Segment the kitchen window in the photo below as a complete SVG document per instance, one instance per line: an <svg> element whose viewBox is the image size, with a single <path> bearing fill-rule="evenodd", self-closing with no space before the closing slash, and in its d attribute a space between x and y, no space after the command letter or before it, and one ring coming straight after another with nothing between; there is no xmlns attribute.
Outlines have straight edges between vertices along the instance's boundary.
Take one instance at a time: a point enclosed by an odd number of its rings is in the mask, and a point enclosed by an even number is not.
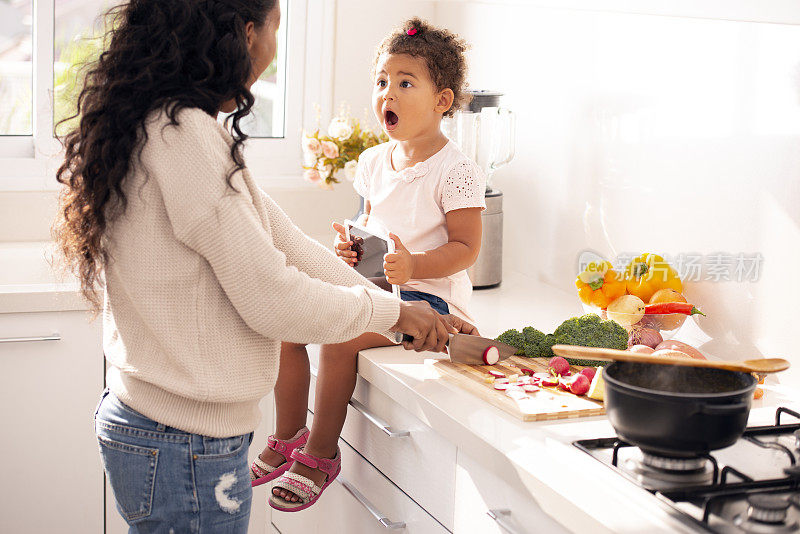
<svg viewBox="0 0 800 534"><path fill-rule="evenodd" d="M60 120L73 114L82 83L85 65L97 57L102 49L106 21L102 15L122 1L112 0L0 0L0 190L36 190L56 188L55 173L62 157L61 147L53 132L64 135L76 121L56 127ZM275 60L251 89L257 99L250 116L241 121L242 128L250 137L245 147L245 158L254 175L263 181L289 175L300 175L300 138L305 102L321 102L321 94L303 86L307 57L318 58L323 55L323 38L315 37L307 46L306 35L324 36L325 17L318 15L307 17L309 0L281 0L282 21L278 34L278 48Z"/></svg>

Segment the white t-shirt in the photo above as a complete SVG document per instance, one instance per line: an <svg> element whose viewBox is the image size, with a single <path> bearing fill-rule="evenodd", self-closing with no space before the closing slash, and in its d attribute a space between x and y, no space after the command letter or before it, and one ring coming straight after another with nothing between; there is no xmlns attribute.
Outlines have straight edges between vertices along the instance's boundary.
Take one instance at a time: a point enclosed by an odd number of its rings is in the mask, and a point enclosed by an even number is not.
<svg viewBox="0 0 800 534"><path fill-rule="evenodd" d="M478 165L462 153L455 143L450 141L438 152L426 160L399 172L394 170L391 163L391 155L396 143L391 141L368 149L360 155L354 185L355 190L372 205L366 228L376 233L387 234L391 232L397 235L410 252L423 252L437 248L449 242L445 214L450 211L463 208L485 208L485 177ZM428 279L412 279L400 286L401 290L419 291L436 295L448 303L452 312L470 320L466 307L471 296L472 286L466 271L462 270L444 278Z"/></svg>

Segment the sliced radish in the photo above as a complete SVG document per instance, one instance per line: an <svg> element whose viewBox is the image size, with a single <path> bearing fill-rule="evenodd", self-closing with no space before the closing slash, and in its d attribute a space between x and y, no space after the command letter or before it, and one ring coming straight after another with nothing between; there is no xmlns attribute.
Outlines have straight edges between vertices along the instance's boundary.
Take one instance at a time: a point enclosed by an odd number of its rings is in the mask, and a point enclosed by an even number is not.
<svg viewBox="0 0 800 534"><path fill-rule="evenodd" d="M539 391L540 388L534 385L525 385L523 388L524 391L528 393L532 393L538 391Z"/></svg>
<svg viewBox="0 0 800 534"><path fill-rule="evenodd" d="M504 373L491 369L487 372L491 375L496 378L505 378L506 375Z"/></svg>
<svg viewBox="0 0 800 534"><path fill-rule="evenodd" d="M509 387L510 387L508 383L499 383L499 382L494 384L494 389L499 391L503 391L509 389Z"/></svg>
<svg viewBox="0 0 800 534"><path fill-rule="evenodd" d="M504 377L502 378L497 378L493 381L496 383L504 384L508 384L509 383L509 379Z"/></svg>
<svg viewBox="0 0 800 534"><path fill-rule="evenodd" d="M523 375L532 376L536 373L531 369L527 368L520 368L520 371Z"/></svg>
<svg viewBox="0 0 800 534"><path fill-rule="evenodd" d="M524 398L527 398L527 394L523 391L516 389L509 389L506 393L506 395L516 400L520 400Z"/></svg>
<svg viewBox="0 0 800 534"><path fill-rule="evenodd" d="M500 354L498 348L494 346L490 346L485 349L483 356L483 361L488 365L493 365L497 363L500 358Z"/></svg>
<svg viewBox="0 0 800 534"><path fill-rule="evenodd" d="M541 380L544 380L552 378L552 374L545 372L537 372L532 376Z"/></svg>
<svg viewBox="0 0 800 534"><path fill-rule="evenodd" d="M557 379L553 377L549 377L541 380L541 385L546 387L550 387L558 385L558 379Z"/></svg>

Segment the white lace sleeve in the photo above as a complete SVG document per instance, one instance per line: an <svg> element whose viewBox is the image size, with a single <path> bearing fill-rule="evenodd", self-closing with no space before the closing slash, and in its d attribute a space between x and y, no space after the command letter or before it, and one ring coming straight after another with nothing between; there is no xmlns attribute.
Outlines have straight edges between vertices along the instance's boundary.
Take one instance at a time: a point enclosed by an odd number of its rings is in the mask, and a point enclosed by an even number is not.
<svg viewBox="0 0 800 534"><path fill-rule="evenodd" d="M353 184L355 191L366 200L369 200L369 158L362 154L359 159Z"/></svg>
<svg viewBox="0 0 800 534"><path fill-rule="evenodd" d="M442 206L445 213L456 209L469 208L485 208L485 179L481 170L472 161L461 161L452 167L445 178L444 186L442 192Z"/></svg>

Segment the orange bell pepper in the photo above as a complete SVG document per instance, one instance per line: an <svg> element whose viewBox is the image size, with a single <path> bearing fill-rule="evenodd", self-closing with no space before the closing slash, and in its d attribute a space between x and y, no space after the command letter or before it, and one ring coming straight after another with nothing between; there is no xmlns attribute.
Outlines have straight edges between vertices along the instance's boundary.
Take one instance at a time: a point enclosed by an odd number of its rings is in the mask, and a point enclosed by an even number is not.
<svg viewBox="0 0 800 534"><path fill-rule="evenodd" d="M605 309L614 300L626 293L626 284L624 278L618 273L611 269L611 264L607 262L597 263L593 262L588 264L585 270L579 274L575 282L580 300L585 304Z"/></svg>
<svg viewBox="0 0 800 534"><path fill-rule="evenodd" d="M633 259L626 268L625 275L627 292L638 297L647 303L655 292L661 289L670 288L680 293L683 289L681 281L677 273L661 256L646 253Z"/></svg>

